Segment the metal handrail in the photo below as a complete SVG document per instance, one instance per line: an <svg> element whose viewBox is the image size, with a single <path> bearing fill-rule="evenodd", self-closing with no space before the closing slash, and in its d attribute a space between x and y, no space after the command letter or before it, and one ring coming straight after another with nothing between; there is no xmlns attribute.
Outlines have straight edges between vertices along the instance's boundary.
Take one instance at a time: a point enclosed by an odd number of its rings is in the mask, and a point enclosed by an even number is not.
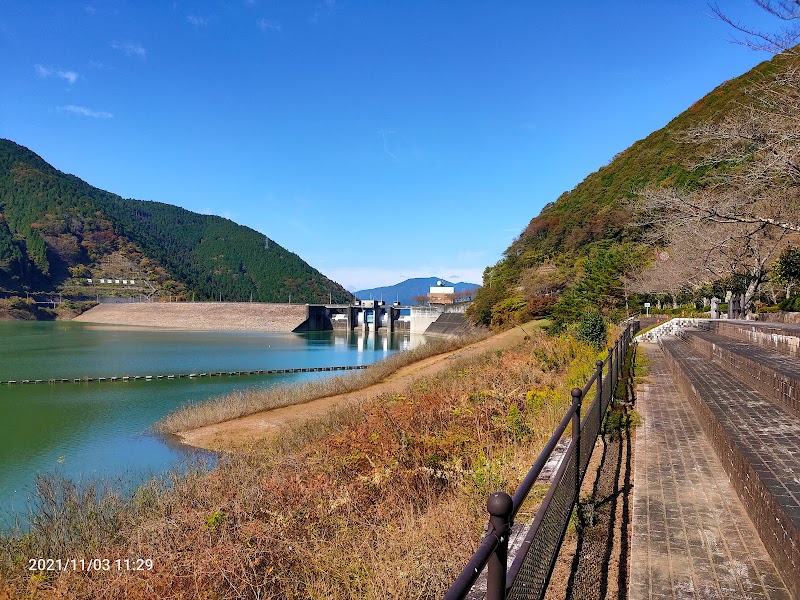
<svg viewBox="0 0 800 600"><path fill-rule="evenodd" d="M557 445L559 443L564 432L571 421L576 408L575 406L571 405L561 422L557 427L543 450L530 470L517 489L513 496L513 503L514 509L512 514L512 518L516 515L536 481L544 466L550 458L550 456Z"/></svg>
<svg viewBox="0 0 800 600"><path fill-rule="evenodd" d="M569 408L538 457L512 497L502 491L490 495L487 505L490 517L487 533L473 556L445 596L445 600L461 600L469 593L485 567L489 564L486 596L487 600L504 600L516 581L533 542L546 516L555 495L560 490L574 455L575 475L575 487L572 491L572 508L578 500L580 487L585 473L583 463L588 466L588 457L581 456L581 436L584 430L593 425L589 421L597 405L597 430L593 432L592 447L600 430L603 417L612 400L627 351L639 322L630 323L609 350L606 360L597 360L595 371L583 388L574 388L571 393L572 401ZM572 423L572 440L563 458L552 483L529 528L524 541L509 570L507 566L508 536L515 517L570 423ZM566 530L565 521L552 554L544 560L549 561L542 588L534 593L540 598L544 593ZM596 393L592 404L581 421L581 403L591 390L596 385Z"/></svg>

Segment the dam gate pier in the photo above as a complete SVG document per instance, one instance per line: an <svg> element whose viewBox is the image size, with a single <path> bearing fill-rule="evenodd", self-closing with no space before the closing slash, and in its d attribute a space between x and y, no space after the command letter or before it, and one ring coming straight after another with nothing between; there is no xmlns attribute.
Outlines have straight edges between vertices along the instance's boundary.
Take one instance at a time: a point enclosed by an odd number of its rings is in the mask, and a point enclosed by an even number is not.
<svg viewBox="0 0 800 600"><path fill-rule="evenodd" d="M341 330L353 331L360 330L367 331L408 332L412 334L421 334L426 332L430 326L444 315L455 317L459 322L463 321L463 311L465 307L439 306L428 307L422 306L403 306L398 303L387 305L385 301L369 300L346 304L307 304L307 319L293 331L299 332L310 331Z"/></svg>

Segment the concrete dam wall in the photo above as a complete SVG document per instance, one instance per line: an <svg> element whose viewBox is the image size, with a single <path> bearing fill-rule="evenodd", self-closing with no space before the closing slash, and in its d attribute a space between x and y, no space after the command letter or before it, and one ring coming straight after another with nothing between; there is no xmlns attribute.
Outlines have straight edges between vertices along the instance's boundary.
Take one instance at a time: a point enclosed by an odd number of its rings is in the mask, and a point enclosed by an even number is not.
<svg viewBox="0 0 800 600"><path fill-rule="evenodd" d="M287 332L296 330L305 324L308 317L308 309L306 305L290 304L214 302L152 303L136 303L101 304L78 316L73 320L82 322L119 325L146 326L200 330L233 330Z"/></svg>
<svg viewBox="0 0 800 600"><path fill-rule="evenodd" d="M345 305L286 304L218 302L186 302L176 303L144 302L101 304L76 317L75 321L100 324L157 327L191 330L226 330L288 332L305 332L347 328L358 329L364 327L362 307ZM439 309L424 307L411 307L411 316L399 321L400 309L393 307L379 307L378 325L381 330L410 332L412 334L463 335L472 328L462 313L443 312ZM368 328L371 332L375 327L374 316ZM347 310L352 314L347 319Z"/></svg>

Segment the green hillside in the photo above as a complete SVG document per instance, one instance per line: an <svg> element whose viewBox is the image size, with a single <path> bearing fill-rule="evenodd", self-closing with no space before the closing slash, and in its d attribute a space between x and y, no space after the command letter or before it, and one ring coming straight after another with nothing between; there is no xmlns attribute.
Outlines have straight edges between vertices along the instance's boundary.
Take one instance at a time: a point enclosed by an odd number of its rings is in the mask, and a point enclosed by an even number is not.
<svg viewBox="0 0 800 600"><path fill-rule="evenodd" d="M252 229L217 216L203 215L163 203L125 199L94 187L74 176L60 172L31 151L9 140L0 140L0 287L10 291L61 291L79 294L98 293L97 279L101 278L128 279L136 282L136 290L149 295L167 295L199 300L223 298L228 301L286 301L289 295L297 302L345 301L353 297L345 289L328 279L297 256ZM118 286L99 287L100 292L127 293Z"/></svg>
<svg viewBox="0 0 800 600"><path fill-rule="evenodd" d="M620 153L606 166L591 174L576 187L545 206L504 253L503 259L485 271L483 285L469 312L475 321L502 326L556 310L561 320L570 321L590 307L598 307L608 315L625 304L624 275L643 269L653 258L652 247L641 245L642 231L631 223L630 204L647 185L696 189L706 186L715 170L727 168L722 164L694 168L690 165L699 163L706 147L702 144L686 143L681 135L702 123L717 122L753 101L752 85L798 65L797 57L777 56L739 77L722 84L662 128Z"/></svg>

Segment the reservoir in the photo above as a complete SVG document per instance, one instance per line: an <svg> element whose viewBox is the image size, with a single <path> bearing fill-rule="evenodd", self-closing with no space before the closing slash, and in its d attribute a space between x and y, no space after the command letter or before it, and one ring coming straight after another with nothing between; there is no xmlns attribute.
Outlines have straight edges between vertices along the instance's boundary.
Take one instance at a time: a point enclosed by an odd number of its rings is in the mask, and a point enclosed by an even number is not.
<svg viewBox="0 0 800 600"><path fill-rule="evenodd" d="M341 374L331 372L258 375L188 379L164 379L47 384L50 378L125 377L208 372L367 365L422 342L421 336L339 331L292 333L197 331L126 327L72 322L0 322L0 381L45 380L44 384L0 385L0 526L9 524L14 513L25 513L37 473L57 472L77 481L94 477L117 478L134 483L190 460L194 451L150 432L151 425L178 407L246 388L263 387Z"/></svg>

